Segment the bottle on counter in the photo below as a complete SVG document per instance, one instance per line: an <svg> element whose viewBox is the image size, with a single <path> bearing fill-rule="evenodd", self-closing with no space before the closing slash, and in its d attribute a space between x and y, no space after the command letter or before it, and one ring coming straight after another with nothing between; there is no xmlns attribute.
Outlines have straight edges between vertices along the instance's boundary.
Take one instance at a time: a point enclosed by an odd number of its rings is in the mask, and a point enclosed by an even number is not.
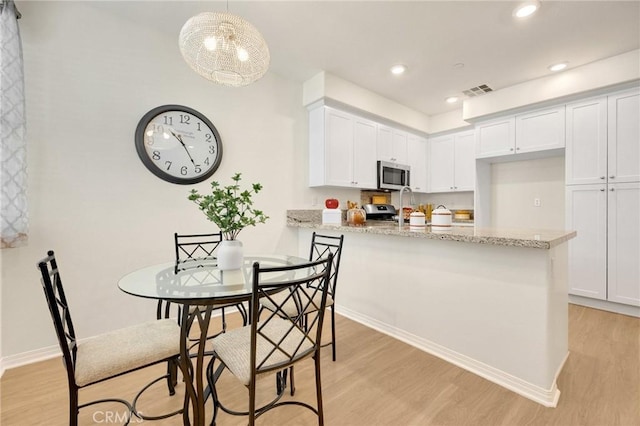
<svg viewBox="0 0 640 426"><path fill-rule="evenodd" d="M433 205L429 203L425 205L425 217L428 222L430 222L432 219Z"/></svg>

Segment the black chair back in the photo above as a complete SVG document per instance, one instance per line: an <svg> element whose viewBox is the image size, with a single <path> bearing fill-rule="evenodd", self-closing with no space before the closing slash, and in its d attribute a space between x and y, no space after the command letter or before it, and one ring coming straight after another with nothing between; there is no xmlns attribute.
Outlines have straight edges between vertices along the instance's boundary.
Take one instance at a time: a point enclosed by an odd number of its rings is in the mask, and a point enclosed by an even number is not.
<svg viewBox="0 0 640 426"><path fill-rule="evenodd" d="M174 273L176 274L180 271L207 265L217 265L217 258L214 253L223 238L221 231L217 233L203 234L182 234L174 233L174 240L175 260ZM157 304L157 319L170 318L172 303L160 299ZM181 313L179 309L178 319Z"/></svg>
<svg viewBox="0 0 640 426"><path fill-rule="evenodd" d="M223 239L222 232L205 234L180 235L174 232L175 248L175 271L176 275L181 270L185 270L190 268L213 264L217 265L217 258L214 253L220 243Z"/></svg>
<svg viewBox="0 0 640 426"><path fill-rule="evenodd" d="M342 251L344 236L340 235L340 237L317 234L315 231L312 236L309 259L312 261L327 258L331 253L332 257L332 262L331 275L329 281L329 294L335 299L336 288Z"/></svg>
<svg viewBox="0 0 640 426"><path fill-rule="evenodd" d="M252 383L255 383L255 376L264 372L282 369L311 354L319 355L320 342L326 304L328 283L331 273L333 255L330 253L326 258L299 265L280 267L271 267L261 268L257 261L253 266L253 286L251 332L251 365L257 366L252 371ZM260 302L266 299L270 300L276 308L260 318ZM285 307L292 299L296 305L298 313L292 316ZM271 277L268 281L263 281L263 275L281 274L283 278L275 283ZM270 348L256 352L258 338L269 343L261 345L261 349ZM280 291L287 292L287 297L281 299L272 297ZM307 327L302 326L305 314Z"/></svg>
<svg viewBox="0 0 640 426"><path fill-rule="evenodd" d="M175 259L174 273L194 268L209 266L217 266L217 258L215 252L223 239L222 231L216 233L200 234L182 234L174 233ZM157 319L170 318L172 302L159 300L157 306ZM234 304L243 319L243 323L247 323L247 314L243 304ZM227 327L224 307L220 307L222 314L222 333ZM178 308L178 319L180 319L182 313L180 308Z"/></svg>
<svg viewBox="0 0 640 426"><path fill-rule="evenodd" d="M68 377L69 383L75 383L74 377L77 348L76 336L69 308L63 287L61 278L54 252L50 250L47 253L47 257L43 259L37 264L42 276L41 282L62 353Z"/></svg>

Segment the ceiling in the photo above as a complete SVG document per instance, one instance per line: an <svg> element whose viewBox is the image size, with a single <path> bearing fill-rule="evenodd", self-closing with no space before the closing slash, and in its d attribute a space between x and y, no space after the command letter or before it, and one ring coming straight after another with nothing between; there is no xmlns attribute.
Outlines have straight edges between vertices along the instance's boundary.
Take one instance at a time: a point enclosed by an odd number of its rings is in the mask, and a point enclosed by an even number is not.
<svg viewBox="0 0 640 426"><path fill-rule="evenodd" d="M228 2L229 12L242 16L257 27L268 43L271 55L271 71L298 82L304 82L323 70L428 115L436 114L460 108L460 104L449 105L443 99L455 94L464 99L463 90L484 84L496 90L551 74L547 67L553 63L568 61L568 69L640 48L640 1L543 1L538 12L529 18L516 20L511 15L519 1L245 1L232 0ZM188 18L200 12L226 10L227 2L203 1L117 1L113 2L91 2L92 6L166 33L177 40L180 29ZM398 62L408 66L408 72L401 76L392 76L388 69Z"/></svg>

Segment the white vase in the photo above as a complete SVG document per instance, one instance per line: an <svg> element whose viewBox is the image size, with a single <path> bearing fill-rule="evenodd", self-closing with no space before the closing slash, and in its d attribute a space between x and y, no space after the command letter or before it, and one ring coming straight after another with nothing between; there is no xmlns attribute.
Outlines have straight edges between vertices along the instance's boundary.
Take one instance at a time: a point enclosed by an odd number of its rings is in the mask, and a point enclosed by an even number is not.
<svg viewBox="0 0 640 426"><path fill-rule="evenodd" d="M235 240L222 240L217 250L218 270L233 270L242 268L244 257L242 241Z"/></svg>

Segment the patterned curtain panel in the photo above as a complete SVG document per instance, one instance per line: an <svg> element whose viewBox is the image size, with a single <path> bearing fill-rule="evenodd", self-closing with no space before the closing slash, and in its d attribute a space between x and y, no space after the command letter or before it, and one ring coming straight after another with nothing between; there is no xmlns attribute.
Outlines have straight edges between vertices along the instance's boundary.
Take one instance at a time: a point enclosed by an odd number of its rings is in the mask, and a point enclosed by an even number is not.
<svg viewBox="0 0 640 426"><path fill-rule="evenodd" d="M1 224L0 235L2 248L15 247L27 244L28 223L26 187L27 183L25 106L23 65L21 41L17 20L20 16L12 0L3 0L0 4L1 9L0 16L0 134L1 139L0 156L1 177L0 186L1 191L0 208Z"/></svg>

